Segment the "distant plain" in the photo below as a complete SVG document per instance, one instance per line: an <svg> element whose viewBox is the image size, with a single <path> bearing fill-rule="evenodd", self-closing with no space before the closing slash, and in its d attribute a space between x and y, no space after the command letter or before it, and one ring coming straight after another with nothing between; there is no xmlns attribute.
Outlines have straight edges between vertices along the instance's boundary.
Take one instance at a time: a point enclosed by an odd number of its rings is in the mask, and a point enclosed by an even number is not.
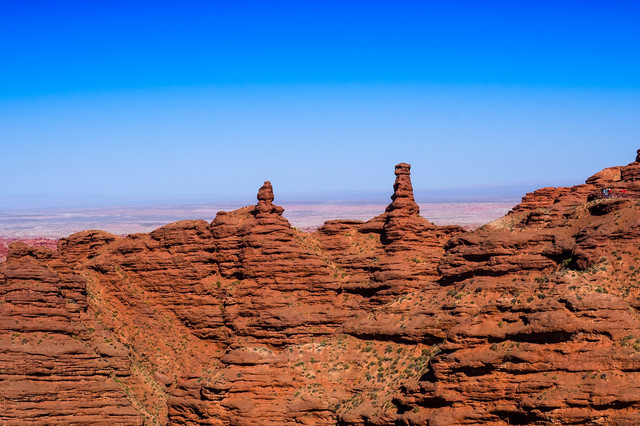
<svg viewBox="0 0 640 426"><path fill-rule="evenodd" d="M211 222L218 211L230 211L248 204L237 202L233 203L218 203L144 206L132 207L102 207L4 211L0 215L0 238L60 238L86 229L100 229L119 235L150 231L171 222L188 219L202 219ZM328 220L341 219L367 220L383 212L388 203L382 200L355 202L342 201L304 202L279 202L285 209L284 216L290 221L291 225L305 231L312 231ZM510 202L444 202L420 203L421 215L438 225L457 224L472 229L506 214L517 200Z"/></svg>

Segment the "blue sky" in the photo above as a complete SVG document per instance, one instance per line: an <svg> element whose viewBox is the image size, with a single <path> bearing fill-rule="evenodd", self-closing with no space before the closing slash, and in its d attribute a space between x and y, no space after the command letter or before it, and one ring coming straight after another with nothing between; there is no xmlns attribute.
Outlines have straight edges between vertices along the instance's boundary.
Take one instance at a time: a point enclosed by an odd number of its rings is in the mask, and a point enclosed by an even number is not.
<svg viewBox="0 0 640 426"><path fill-rule="evenodd" d="M0 163L6 179L0 190L0 208L47 205L241 199L251 200L264 179L273 181L277 196L322 198L341 191L360 193L391 190L394 163L411 162L415 189L511 184L519 182L578 183L601 168L632 162L640 141L640 7L636 2L390 1L274 1L264 2L128 1L0 1Z"/></svg>

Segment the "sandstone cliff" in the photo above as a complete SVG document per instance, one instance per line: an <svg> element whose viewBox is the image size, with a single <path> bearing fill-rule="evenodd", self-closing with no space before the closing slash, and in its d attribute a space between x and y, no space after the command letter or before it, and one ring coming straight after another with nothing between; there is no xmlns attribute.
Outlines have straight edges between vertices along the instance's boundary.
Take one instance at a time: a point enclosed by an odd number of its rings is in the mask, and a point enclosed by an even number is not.
<svg viewBox="0 0 640 426"><path fill-rule="evenodd" d="M59 241L57 251L14 243L0 271L0 422L14 424L84 423L89 424L464 424L633 423L640 415L640 252L640 162L606 169L573 188L546 188L526 195L510 214L469 233L456 226L438 227L421 217L413 196L409 164L397 164L392 202L383 213L368 221L332 220L311 234L292 228L274 201L273 187L268 181L259 189L257 205L221 213L211 222L182 220L148 233L120 237L101 231L84 231Z"/></svg>

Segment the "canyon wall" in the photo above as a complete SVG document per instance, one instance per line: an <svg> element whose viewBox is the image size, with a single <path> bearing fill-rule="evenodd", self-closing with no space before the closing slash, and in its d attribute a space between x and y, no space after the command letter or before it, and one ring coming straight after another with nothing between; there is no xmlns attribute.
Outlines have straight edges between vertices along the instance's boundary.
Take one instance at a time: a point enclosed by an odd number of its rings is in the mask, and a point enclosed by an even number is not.
<svg viewBox="0 0 640 426"><path fill-rule="evenodd" d="M464 424L633 423L640 415L640 251L640 162L608 168L572 188L544 188L527 195L509 214L470 233L458 226L437 226L421 216L413 196L408 163L396 165L392 201L384 212L368 221L333 220L311 233L294 230L275 203L272 185L267 181L259 190L257 205L217 214L213 221L180 221L147 233L121 237L93 229L59 240L56 250L13 243L0 272L0 422L10 424L272 424Z"/></svg>

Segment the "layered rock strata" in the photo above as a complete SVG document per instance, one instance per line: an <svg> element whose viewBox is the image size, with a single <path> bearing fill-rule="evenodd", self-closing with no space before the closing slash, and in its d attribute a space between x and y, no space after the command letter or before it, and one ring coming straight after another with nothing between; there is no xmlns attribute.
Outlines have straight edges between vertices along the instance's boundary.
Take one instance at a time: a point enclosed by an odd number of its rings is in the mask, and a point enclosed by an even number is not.
<svg viewBox="0 0 640 426"><path fill-rule="evenodd" d="M29 245L41 247L48 247L56 250L57 244L57 240L48 238L0 238L0 262L6 260L7 255L9 252L9 247L12 243L17 242L23 242Z"/></svg>
<svg viewBox="0 0 640 426"><path fill-rule="evenodd" d="M109 422L127 424L141 424L141 415L127 398L125 387L132 374L127 349L102 330L97 330L96 325L87 314L86 282L83 277L77 274L50 249L29 247L21 243L13 243L8 260L0 265L0 380L0 421L4 424L68 424Z"/></svg>
<svg viewBox="0 0 640 426"><path fill-rule="evenodd" d="M527 195L507 216L469 233L456 226L438 227L421 217L413 196L409 164L398 164L391 203L382 214L368 221L332 220L311 234L293 229L275 203L270 181L260 188L256 205L218 214L212 222L182 220L148 233L120 237L101 231L85 231L60 240L56 251L14 243L6 262L0 264L0 420L9 424L51 423L276 425L289 424L529 424L572 423L633 424L640 414L640 316L640 257L637 248L640 237L640 163L608 168L572 188L546 188Z"/></svg>

